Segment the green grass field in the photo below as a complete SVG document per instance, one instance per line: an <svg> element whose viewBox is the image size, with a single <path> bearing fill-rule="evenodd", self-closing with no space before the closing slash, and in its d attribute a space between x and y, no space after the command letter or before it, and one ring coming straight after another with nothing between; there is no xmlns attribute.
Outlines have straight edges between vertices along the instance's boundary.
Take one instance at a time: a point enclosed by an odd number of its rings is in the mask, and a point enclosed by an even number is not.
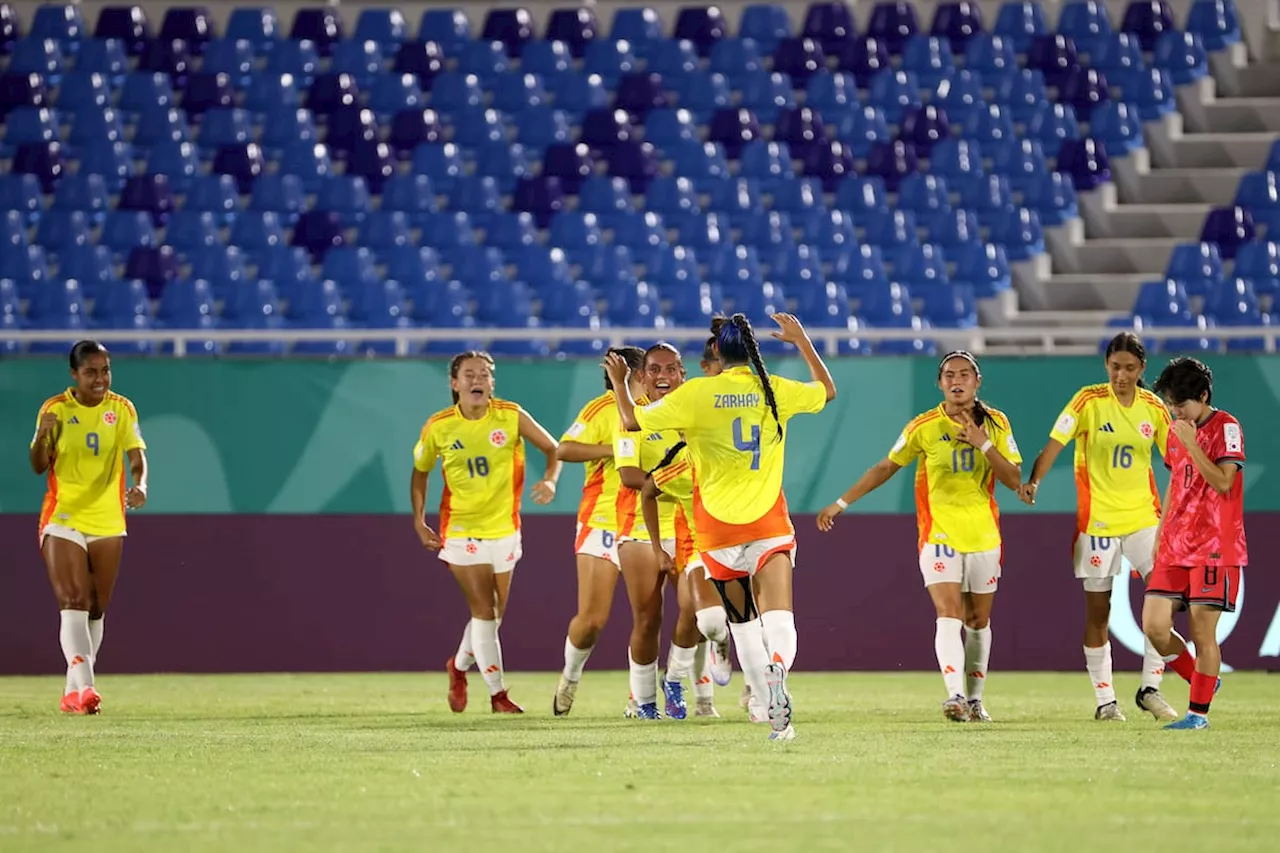
<svg viewBox="0 0 1280 853"><path fill-rule="evenodd" d="M624 673L588 672L570 718L549 715L554 674L515 675L510 690L529 712L523 718L492 717L473 674L471 710L455 717L444 704L444 674L101 677L105 713L95 719L57 714L60 678L0 678L0 851L153 851L426 850L613 851L696 850L1037 851L1150 850L1204 853L1273 850L1280 844L1280 677L1230 674L1206 732L1166 732L1131 706L1134 677L1121 678L1128 724L1096 724L1085 674L994 674L987 692L994 726L946 724L938 712L942 689L936 674L795 674L797 741L775 744L737 708L738 678L717 696L724 719L638 723L620 718L627 690ZM1176 706L1185 707L1186 687L1171 678L1167 693Z"/></svg>

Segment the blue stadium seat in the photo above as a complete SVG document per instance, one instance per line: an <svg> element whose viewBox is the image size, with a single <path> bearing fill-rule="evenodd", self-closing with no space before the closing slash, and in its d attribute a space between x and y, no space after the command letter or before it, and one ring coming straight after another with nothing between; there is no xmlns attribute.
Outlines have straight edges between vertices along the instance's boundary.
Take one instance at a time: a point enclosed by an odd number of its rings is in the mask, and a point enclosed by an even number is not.
<svg viewBox="0 0 1280 853"><path fill-rule="evenodd" d="M1098 106L1093 113L1090 126L1091 134L1102 141L1108 152L1114 156L1123 156L1145 145L1142 124L1142 118L1136 106L1127 103L1112 101Z"/></svg>
<svg viewBox="0 0 1280 853"><path fill-rule="evenodd" d="M60 82L64 67L62 50L55 40L36 37L27 37L16 42L10 55L8 70L11 74L20 74L24 75L37 74L51 87L56 87Z"/></svg>
<svg viewBox="0 0 1280 853"><path fill-rule="evenodd" d="M357 237L358 244L379 251L396 246L411 245L412 237L407 217L403 213L383 210L370 211L359 227Z"/></svg>
<svg viewBox="0 0 1280 853"><path fill-rule="evenodd" d="M868 103L879 108L891 124L898 124L906 111L922 104L920 80L912 72L900 70L885 70L872 79L868 92Z"/></svg>
<svg viewBox="0 0 1280 853"><path fill-rule="evenodd" d="M1127 102L1136 103L1143 121L1155 121L1176 110L1176 103L1174 85L1167 70L1156 68L1147 68L1128 79L1119 81L1124 98Z"/></svg>
<svg viewBox="0 0 1280 853"><path fill-rule="evenodd" d="M106 108L111 103L111 90L106 77L97 72L75 71L65 75L58 93L56 105L60 111L73 112L83 107L90 107L100 109Z"/></svg>
<svg viewBox="0 0 1280 853"><path fill-rule="evenodd" d="M1223 282L1205 299L1206 313L1217 325L1227 327L1257 327L1270 324L1260 310L1258 297L1249 281L1245 279L1235 278ZM1226 352L1261 352L1265 350L1265 339L1259 338L1237 338L1227 339Z"/></svg>
<svg viewBox="0 0 1280 853"><path fill-rule="evenodd" d="M1113 33L1105 3L1094 0L1074 0L1065 4L1060 13L1057 28L1058 33L1070 37L1079 50L1092 56L1098 48Z"/></svg>
<svg viewBox="0 0 1280 853"><path fill-rule="evenodd" d="M409 29L400 10L395 8L363 8L358 16L352 39L358 41L372 41L378 44L381 49L389 51L395 48L410 37Z"/></svg>
<svg viewBox="0 0 1280 853"><path fill-rule="evenodd" d="M1043 73L1033 69L1023 69L1002 81L997 91L995 101L1008 109L1011 116L1016 123L1028 124L1048 99L1047 89Z"/></svg>
<svg viewBox="0 0 1280 853"><path fill-rule="evenodd" d="M82 41L76 58L75 71L83 73L98 73L102 75L110 88L114 90L123 85L125 76L129 72L128 58L125 53L123 43L117 40L103 40L91 38Z"/></svg>
<svg viewBox="0 0 1280 853"><path fill-rule="evenodd" d="M1034 39L1049 32L1041 4L1033 2L1019 2L1019 0L1011 0L1001 4L991 31L995 35L1008 39L1012 48L1021 54L1028 51Z"/></svg>
<svg viewBox="0 0 1280 853"><path fill-rule="evenodd" d="M973 287L968 284L956 283L940 286L923 288L921 292L923 299L922 314L932 327L958 329L978 327L978 317Z"/></svg>
<svg viewBox="0 0 1280 853"><path fill-rule="evenodd" d="M105 179L101 175L77 172L66 176L57 184L50 211L80 211L86 214L89 221L95 224L101 224L112 203ZM33 176L20 176L28 179Z"/></svg>
<svg viewBox="0 0 1280 853"><path fill-rule="evenodd" d="M1172 278L1167 278L1160 281L1148 281L1141 284L1133 309L1133 315L1145 318L1158 325L1169 320L1189 316L1191 312L1188 294L1182 283Z"/></svg>
<svg viewBox="0 0 1280 853"><path fill-rule="evenodd" d="M230 10L224 34L225 40L248 40L257 54L268 55L279 49L281 34L279 22L275 12L271 7L237 7Z"/></svg>
<svg viewBox="0 0 1280 853"><path fill-rule="evenodd" d="M299 89L309 89L320 71L321 65L320 56L315 44L308 40L279 40L268 54L262 71L278 75L288 74L292 76L294 82Z"/></svg>
<svg viewBox="0 0 1280 853"><path fill-rule="evenodd" d="M1277 177L1274 171L1256 171L1244 174L1238 186L1233 203L1249 210L1256 225L1266 225L1269 235L1271 230L1280 220L1280 191L1277 187Z"/></svg>
<svg viewBox="0 0 1280 853"><path fill-rule="evenodd" d="M970 184L962 190L961 201L965 208L974 210L984 225L988 225L1000 214L1013 209L1013 194L1006 176L993 174L988 174Z"/></svg>
<svg viewBox="0 0 1280 853"><path fill-rule="evenodd" d="M282 223L289 226L293 225L306 205L306 195L302 181L296 174L272 173L260 177L254 186L249 200L248 209L256 211L269 211L278 214Z"/></svg>
<svg viewBox="0 0 1280 853"><path fill-rule="evenodd" d="M688 219L678 231L678 243L692 248L696 251L708 250L715 246L729 242L731 233L730 219L722 214L713 212L705 215Z"/></svg>
<svg viewBox="0 0 1280 853"><path fill-rule="evenodd" d="M448 57L456 57L463 47L472 40L472 32L469 20L465 12L457 8L449 9L429 8L423 12L418 28L418 40L437 43Z"/></svg>
<svg viewBox="0 0 1280 853"><path fill-rule="evenodd" d="M1022 139L1003 143L994 149L993 170L1008 177L1011 188L1017 192L1025 192L1030 185L1039 181L1049 170L1043 147L1039 141L1031 139Z"/></svg>
<svg viewBox="0 0 1280 853"><path fill-rule="evenodd" d="M27 322L30 327L37 329L53 329L74 332L83 330L88 326L85 302L78 283L73 280L61 280L40 289L39 298L31 299L28 309ZM61 342L32 342L27 350L33 354L64 354L70 347L71 341Z"/></svg>
<svg viewBox="0 0 1280 853"><path fill-rule="evenodd" d="M749 110L762 124L772 124L776 121L781 110L796 107L795 88L789 75L762 70L757 72L747 74L742 83L740 106ZM724 104L721 108L727 108L729 104ZM720 76L715 74L713 79Z"/></svg>
<svg viewBox="0 0 1280 853"><path fill-rule="evenodd" d="M238 191L234 178L228 175L199 175L190 183L184 201L183 209L189 210L206 211L214 214L220 225L231 225L240 209L240 203Z"/></svg>
<svg viewBox="0 0 1280 853"><path fill-rule="evenodd" d="M696 182L694 186L706 191L708 197L706 208L707 212L723 213L731 216L744 212L752 212L762 208L763 202L761 190L757 182L743 178L733 178L725 175L699 186Z"/></svg>
<svg viewBox="0 0 1280 853"><path fill-rule="evenodd" d="M819 209L806 220L796 221L801 233L805 234L808 243L814 248L829 254L832 259L858 244L853 217L847 212L837 209Z"/></svg>
<svg viewBox="0 0 1280 853"><path fill-rule="evenodd" d="M1099 40L1095 45L1090 56L1090 65L1104 72L1110 82L1125 91L1136 78L1146 67L1140 40L1135 33L1119 32Z"/></svg>
<svg viewBox="0 0 1280 853"><path fill-rule="evenodd" d="M258 330L281 329L284 325L278 294L272 282L263 280L240 282L228 296L225 302L221 319L224 326L235 328ZM227 350L230 354L241 355L271 356L283 354L285 348L283 341L237 341L228 345Z"/></svg>
<svg viewBox="0 0 1280 853"><path fill-rule="evenodd" d="M824 202L821 183L814 179L807 178L798 180L793 179L776 184L772 190L772 209L790 214L797 223L816 211L826 209Z"/></svg>
<svg viewBox="0 0 1280 853"><path fill-rule="evenodd" d="M87 29L78 5L69 4L61 5L51 3L35 8L28 33L29 38L42 40L49 39L58 43L63 53L73 55L78 51L80 42L87 36Z"/></svg>
<svg viewBox="0 0 1280 853"><path fill-rule="evenodd" d="M212 287L215 298L225 298L230 290L249 278L247 270L245 253L235 246L216 245L193 250L188 257L192 276L208 281Z"/></svg>
<svg viewBox="0 0 1280 853"><path fill-rule="evenodd" d="M990 237L992 242L1002 244L1009 259L1015 261L1026 260L1045 251L1043 228L1037 211L1026 208L1017 208L995 216L991 226Z"/></svg>
<svg viewBox="0 0 1280 853"><path fill-rule="evenodd" d="M1224 277L1222 256L1217 245L1209 242L1181 244L1175 247L1171 255L1165 271L1166 277L1177 281L1182 284L1190 295L1204 297L1214 290Z"/></svg>
<svg viewBox="0 0 1280 853"><path fill-rule="evenodd" d="M902 57L902 69L914 74L921 84L934 89L955 65L955 61L949 40L935 36L917 35L907 40L904 45Z"/></svg>
<svg viewBox="0 0 1280 853"><path fill-rule="evenodd" d="M278 243L256 249L253 254L256 267L255 279L270 283L281 298L288 299L301 288L314 285L309 256L304 250ZM221 253L225 272L228 267L232 268L232 275L215 275L213 280L228 279L227 291L234 291L242 280L234 274L234 258L227 264L228 252ZM399 269L393 271L389 263L387 277L405 281L398 273ZM218 266L216 259L213 263L206 262L206 275L210 269ZM209 254L210 258L215 258L214 252ZM233 250L238 258L239 250Z"/></svg>
<svg viewBox="0 0 1280 853"><path fill-rule="evenodd" d="M1075 186L1069 177L1060 172L1044 172L1028 182L1024 186L1024 205L1037 212L1043 225L1051 227L1059 225L1079 215Z"/></svg>
<svg viewBox="0 0 1280 853"><path fill-rule="evenodd" d="M1233 271L1234 275L1248 280L1260 296L1267 296L1273 299L1280 293L1280 243L1272 241L1258 241L1244 244L1239 247Z"/></svg>
<svg viewBox="0 0 1280 853"><path fill-rule="evenodd" d="M539 318L549 325L574 327L594 319L598 322L595 300L591 287L583 280L569 283L555 283L540 293L542 304Z"/></svg>
<svg viewBox="0 0 1280 853"><path fill-rule="evenodd" d="M1211 52L1221 51L1240 41L1241 37L1239 18L1232 0L1195 0L1188 14L1185 26L1186 30L1200 36L1205 48Z"/></svg>
<svg viewBox="0 0 1280 853"><path fill-rule="evenodd" d="M985 84L996 88L1006 79L1016 73L1019 67L1015 44L1009 37L996 34L979 34L969 41L965 53L967 69L978 73Z"/></svg>
<svg viewBox="0 0 1280 853"><path fill-rule="evenodd" d="M158 246L158 238L150 216L142 211L113 210L107 214L99 239L100 243L119 255L126 254L137 246Z"/></svg>
<svg viewBox="0 0 1280 853"><path fill-rule="evenodd" d="M221 242L214 214L206 212L187 210L180 210L172 213L167 224L165 235L165 243L183 255L195 249L217 245Z"/></svg>
<svg viewBox="0 0 1280 853"><path fill-rule="evenodd" d="M1233 259L1239 246L1253 240L1257 234L1251 211L1239 206L1213 208L1206 217L1200 236L1201 241L1217 245L1223 259L1228 260Z"/></svg>
<svg viewBox="0 0 1280 853"><path fill-rule="evenodd" d="M890 281L885 266L882 250L877 246L863 244L840 256L832 270L830 278L845 285L850 295L854 296L882 286L887 287Z"/></svg>
<svg viewBox="0 0 1280 853"><path fill-rule="evenodd" d="M201 70L207 73L226 73L235 88L242 90L247 90L253 78L255 56L252 42L246 39L220 39L216 38L209 41L205 45Z"/></svg>
<svg viewBox="0 0 1280 853"><path fill-rule="evenodd" d="M664 41L664 30L662 20L658 12L648 7L628 7L615 11L608 35L609 40L628 40L640 56L648 57L653 46Z"/></svg>
<svg viewBox="0 0 1280 853"><path fill-rule="evenodd" d="M980 240L980 225L977 215L973 210L961 209L941 211L928 218L927 222L930 241L948 250L966 246Z"/></svg>
<svg viewBox="0 0 1280 853"><path fill-rule="evenodd" d="M385 267L387 277L399 281L405 286L410 299L417 302L424 289L445 288L446 284L441 271L439 257L434 249L409 245L393 247L379 252L379 259ZM303 264L307 262L303 254Z"/></svg>
<svg viewBox="0 0 1280 853"><path fill-rule="evenodd" d="M747 6L743 9L739 25L739 37L752 39L757 43L764 54L771 55L779 42L794 35L794 30L785 8L781 5L769 3L760 3Z"/></svg>
<svg viewBox="0 0 1280 853"><path fill-rule="evenodd" d="M113 259L108 249L85 242L66 245L57 251L58 275L60 279L73 279L79 282L87 298L95 298L100 292L102 288L115 281L115 268Z"/></svg>

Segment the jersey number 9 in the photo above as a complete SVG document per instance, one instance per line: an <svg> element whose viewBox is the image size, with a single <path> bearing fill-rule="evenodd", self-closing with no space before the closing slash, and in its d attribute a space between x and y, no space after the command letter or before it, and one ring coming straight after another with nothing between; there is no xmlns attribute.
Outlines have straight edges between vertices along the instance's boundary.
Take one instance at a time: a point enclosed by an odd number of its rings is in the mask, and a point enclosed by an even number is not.
<svg viewBox="0 0 1280 853"><path fill-rule="evenodd" d="M489 473L489 463L486 457L481 456L466 460L470 477L487 477Z"/></svg>
<svg viewBox="0 0 1280 853"><path fill-rule="evenodd" d="M99 435L95 432L90 432L86 434L86 446L91 450L96 458L99 454Z"/></svg>
<svg viewBox="0 0 1280 853"><path fill-rule="evenodd" d="M743 423L741 418L736 418L732 424L734 444L737 450L752 453L751 470L759 470L760 466L761 446L760 440L761 436L761 430L759 425L752 425L750 433L750 441L745 440L743 434Z"/></svg>
<svg viewBox="0 0 1280 853"><path fill-rule="evenodd" d="M1117 468L1129 469L1133 463L1133 446L1118 446L1113 449L1112 460L1112 464L1113 468Z"/></svg>

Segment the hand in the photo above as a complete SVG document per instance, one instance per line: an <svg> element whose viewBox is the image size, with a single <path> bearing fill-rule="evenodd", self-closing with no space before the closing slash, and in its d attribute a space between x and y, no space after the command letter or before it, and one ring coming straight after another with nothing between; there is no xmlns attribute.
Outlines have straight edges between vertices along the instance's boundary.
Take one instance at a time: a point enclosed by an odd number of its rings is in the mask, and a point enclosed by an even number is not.
<svg viewBox="0 0 1280 853"><path fill-rule="evenodd" d="M976 448L980 448L990 440L985 430L977 425L972 419L968 412L963 412L960 417L963 427L958 439Z"/></svg>
<svg viewBox="0 0 1280 853"><path fill-rule="evenodd" d="M835 518L845 511L837 504L833 503L822 509L817 518L817 526L820 531L825 532L829 532L833 527Z"/></svg>
<svg viewBox="0 0 1280 853"><path fill-rule="evenodd" d="M38 423L37 436L37 440L45 438L51 435L56 429L59 422L56 412L45 412L40 417Z"/></svg>
<svg viewBox="0 0 1280 853"><path fill-rule="evenodd" d="M612 384L615 389L627 386L631 370L625 359L617 353L608 353L605 358L603 366Z"/></svg>
<svg viewBox="0 0 1280 853"><path fill-rule="evenodd" d="M667 574L675 576L678 572L674 560L666 551L659 546L655 545L654 549L655 555L658 560L661 572Z"/></svg>
<svg viewBox="0 0 1280 853"><path fill-rule="evenodd" d="M1184 446L1188 448L1196 443L1197 429L1193 423L1187 420L1174 420L1171 426L1171 431Z"/></svg>
<svg viewBox="0 0 1280 853"><path fill-rule="evenodd" d="M131 510L141 508L146 504L147 498L147 489L145 485L135 485L127 491L125 498L126 507Z"/></svg>
<svg viewBox="0 0 1280 853"><path fill-rule="evenodd" d="M555 481L547 479L543 479L533 485L531 492L534 503L540 505L545 505L551 502L555 498L556 492L556 485Z"/></svg>
<svg viewBox="0 0 1280 853"><path fill-rule="evenodd" d="M1019 499L1029 506L1034 506L1036 501L1036 497L1038 490L1038 483L1031 482L1027 482L1020 487L1017 492Z"/></svg>
<svg viewBox="0 0 1280 853"><path fill-rule="evenodd" d="M419 522L415 524L415 531L423 546L432 551L439 551L442 546L442 541L436 532L424 523Z"/></svg>
<svg viewBox="0 0 1280 853"><path fill-rule="evenodd" d="M779 325L779 331L772 332L772 337L782 342L797 345L808 340L808 336L799 320L794 315L785 313L772 314L772 319Z"/></svg>

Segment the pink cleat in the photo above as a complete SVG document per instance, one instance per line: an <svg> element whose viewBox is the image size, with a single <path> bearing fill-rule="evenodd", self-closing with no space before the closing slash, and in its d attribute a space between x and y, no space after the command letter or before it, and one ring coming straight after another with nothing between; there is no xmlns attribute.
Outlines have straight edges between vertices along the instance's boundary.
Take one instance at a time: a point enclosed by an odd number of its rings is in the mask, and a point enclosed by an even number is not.
<svg viewBox="0 0 1280 853"><path fill-rule="evenodd" d="M60 705L61 712L65 714L81 714L80 693L74 690L63 695Z"/></svg>
<svg viewBox="0 0 1280 853"><path fill-rule="evenodd" d="M81 691L79 698L80 713L87 715L95 715L100 713L100 706L102 699L100 695L93 687L88 687Z"/></svg>

